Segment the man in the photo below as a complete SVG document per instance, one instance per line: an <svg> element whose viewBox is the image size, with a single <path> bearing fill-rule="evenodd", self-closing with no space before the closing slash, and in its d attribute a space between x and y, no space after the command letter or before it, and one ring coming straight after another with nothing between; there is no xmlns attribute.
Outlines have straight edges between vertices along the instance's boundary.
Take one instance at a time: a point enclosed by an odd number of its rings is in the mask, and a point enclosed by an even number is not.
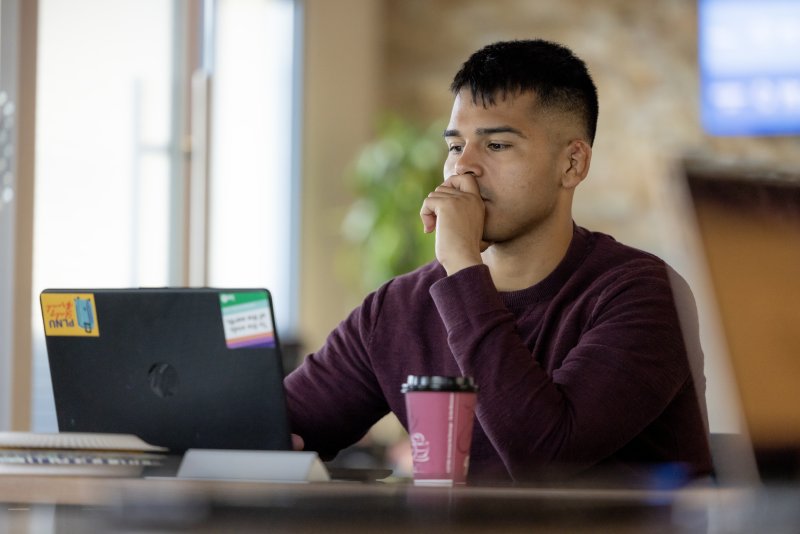
<svg viewBox="0 0 800 534"><path fill-rule="evenodd" d="M445 138L448 148L443 183L423 201L420 214L425 232L436 231L436 261L392 280L373 293L332 333L320 351L308 357L285 381L293 431L325 459L358 440L389 409L406 425L404 400L400 388L407 375L471 375L480 387L470 461L470 481L535 481L547 476L588 476L597 472L633 473L649 464L668 462L685 465L693 476L711 471L703 398L705 381L694 382L690 366L703 367L687 355L669 279L669 269L660 259L574 225L571 212L573 193L589 172L598 111L596 88L583 62L561 45L539 40L495 43L473 54L454 78L451 88L455 98Z"/></svg>

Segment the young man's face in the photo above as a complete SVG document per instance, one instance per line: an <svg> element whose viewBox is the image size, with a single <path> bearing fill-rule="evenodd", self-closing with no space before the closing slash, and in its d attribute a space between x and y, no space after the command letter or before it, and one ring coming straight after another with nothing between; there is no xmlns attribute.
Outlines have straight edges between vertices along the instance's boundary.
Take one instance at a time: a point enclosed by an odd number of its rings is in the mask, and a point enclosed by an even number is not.
<svg viewBox="0 0 800 534"><path fill-rule="evenodd" d="M535 233L559 209L564 209L561 178L568 165L567 151L569 128L564 129L564 119L537 111L535 94L527 92L496 99L495 105L484 107L480 100L474 104L470 90L464 89L456 96L445 137L448 148L448 156L444 165L444 179L457 174L472 174L477 181L485 206L484 241L502 243Z"/></svg>

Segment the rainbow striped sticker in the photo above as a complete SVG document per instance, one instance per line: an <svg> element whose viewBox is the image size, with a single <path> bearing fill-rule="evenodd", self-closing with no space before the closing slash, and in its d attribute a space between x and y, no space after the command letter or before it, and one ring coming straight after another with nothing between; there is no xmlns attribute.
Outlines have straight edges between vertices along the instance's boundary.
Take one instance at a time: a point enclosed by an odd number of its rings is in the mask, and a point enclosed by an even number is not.
<svg viewBox="0 0 800 534"><path fill-rule="evenodd" d="M267 293L263 292L238 292L236 293L219 293L224 331L227 347L231 349L262 347L272 347L276 346L274 328Z"/></svg>

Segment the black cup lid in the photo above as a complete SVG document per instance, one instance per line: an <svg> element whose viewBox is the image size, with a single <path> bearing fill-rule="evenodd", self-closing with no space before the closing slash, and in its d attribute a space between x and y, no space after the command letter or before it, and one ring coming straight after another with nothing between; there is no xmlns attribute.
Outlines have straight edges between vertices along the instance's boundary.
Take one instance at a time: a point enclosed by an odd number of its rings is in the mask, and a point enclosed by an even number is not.
<svg viewBox="0 0 800 534"><path fill-rule="evenodd" d="M415 391L444 391L475 392L479 390L472 377L425 376L409 375L405 384L402 385L401 390L404 393Z"/></svg>

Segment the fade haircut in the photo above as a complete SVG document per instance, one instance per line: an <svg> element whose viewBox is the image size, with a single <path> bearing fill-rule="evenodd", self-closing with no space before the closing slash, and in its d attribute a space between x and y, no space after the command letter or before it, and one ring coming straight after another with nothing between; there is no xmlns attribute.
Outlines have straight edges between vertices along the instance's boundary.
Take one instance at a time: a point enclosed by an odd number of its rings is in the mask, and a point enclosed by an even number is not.
<svg viewBox="0 0 800 534"><path fill-rule="evenodd" d="M494 105L497 96L504 100L507 95L530 91L535 93L542 108L573 114L582 122L590 145L594 142L598 115L598 100L596 87L584 62L563 46L543 39L499 42L487 46L472 54L456 74L450 87L453 94L457 94L464 88L469 88L474 104L481 103L484 107Z"/></svg>

